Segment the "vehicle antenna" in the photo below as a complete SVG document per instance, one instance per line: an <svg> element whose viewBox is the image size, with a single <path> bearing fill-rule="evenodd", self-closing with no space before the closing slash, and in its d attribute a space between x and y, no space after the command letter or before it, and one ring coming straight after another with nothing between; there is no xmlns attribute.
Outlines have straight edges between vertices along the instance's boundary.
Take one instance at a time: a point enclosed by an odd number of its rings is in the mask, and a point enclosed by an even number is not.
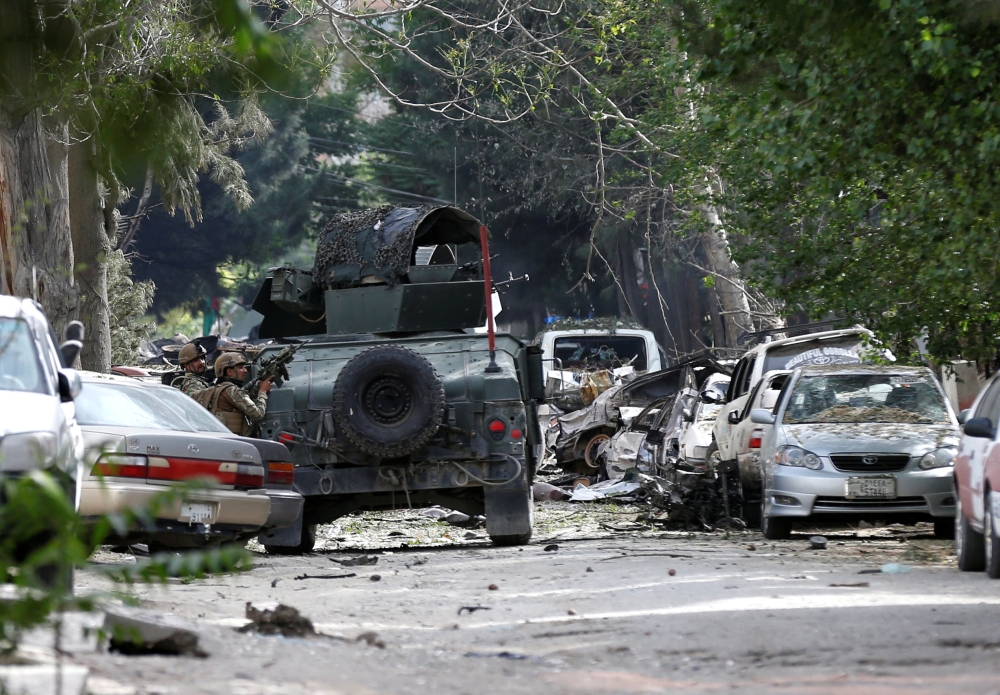
<svg viewBox="0 0 1000 695"><path fill-rule="evenodd" d="M480 225L480 233L481 249L483 257L483 269L485 292L485 300L487 319L487 328L489 345L490 361L485 369L486 373L497 373L501 371L495 360L495 331L492 308L492 284L490 258L488 243L488 231L486 225Z"/></svg>

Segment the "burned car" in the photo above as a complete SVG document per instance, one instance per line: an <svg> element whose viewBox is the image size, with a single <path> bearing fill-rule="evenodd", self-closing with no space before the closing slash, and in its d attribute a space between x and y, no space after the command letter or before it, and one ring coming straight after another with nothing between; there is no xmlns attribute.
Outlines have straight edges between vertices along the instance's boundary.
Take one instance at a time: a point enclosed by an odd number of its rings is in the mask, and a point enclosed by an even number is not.
<svg viewBox="0 0 1000 695"><path fill-rule="evenodd" d="M531 482L541 444L536 403L545 396L540 351L509 335L474 331L487 323L486 303L491 299L486 228L471 215L452 207L384 206L376 209L334 216L321 237L313 269L272 268L252 305L263 317L258 337L279 342L263 348L254 365L255 372L288 341L302 345L287 366L289 379L271 391L260 435L290 445L295 466L295 489L306 497L304 512L290 528L269 534L263 541L269 552L303 552L313 548L315 526L354 512L439 504L471 515L486 514L486 530L495 544L526 544L532 534Z"/></svg>

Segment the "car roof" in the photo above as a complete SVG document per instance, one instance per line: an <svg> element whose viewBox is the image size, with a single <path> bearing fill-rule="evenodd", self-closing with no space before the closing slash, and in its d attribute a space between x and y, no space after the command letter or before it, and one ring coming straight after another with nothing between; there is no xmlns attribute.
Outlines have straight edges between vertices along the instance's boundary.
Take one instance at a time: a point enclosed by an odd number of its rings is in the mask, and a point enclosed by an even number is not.
<svg viewBox="0 0 1000 695"><path fill-rule="evenodd" d="M825 331L806 334L759 344L748 350L747 354L752 353L759 353L766 352L773 348L792 345L819 340L826 340L855 335L864 335L875 336L872 332L860 326L851 328L832 331ZM789 331L795 328L790 326Z"/></svg>
<svg viewBox="0 0 1000 695"><path fill-rule="evenodd" d="M0 317L11 318L16 318L29 317L34 320L43 320L47 322L44 313L41 308L37 303L30 299L7 295L0 295Z"/></svg>

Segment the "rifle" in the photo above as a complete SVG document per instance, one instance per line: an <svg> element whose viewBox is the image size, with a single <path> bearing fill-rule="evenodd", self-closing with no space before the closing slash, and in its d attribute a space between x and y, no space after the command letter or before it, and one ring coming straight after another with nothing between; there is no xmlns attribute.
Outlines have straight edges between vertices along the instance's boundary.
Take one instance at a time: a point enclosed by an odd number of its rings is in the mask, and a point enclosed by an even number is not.
<svg viewBox="0 0 1000 695"><path fill-rule="evenodd" d="M286 365L292 361L297 351L303 347L308 341L295 344L290 344L276 354L265 358L259 363L255 376L242 387L253 399L257 397L261 383L268 378L273 379L274 386L280 387L284 381L290 378Z"/></svg>

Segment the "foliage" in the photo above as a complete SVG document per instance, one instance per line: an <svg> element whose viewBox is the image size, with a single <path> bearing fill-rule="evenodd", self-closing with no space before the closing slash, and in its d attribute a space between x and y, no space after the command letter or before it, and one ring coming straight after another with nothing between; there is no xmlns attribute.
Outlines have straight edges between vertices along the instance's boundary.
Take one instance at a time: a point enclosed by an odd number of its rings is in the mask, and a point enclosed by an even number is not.
<svg viewBox="0 0 1000 695"><path fill-rule="evenodd" d="M155 329L155 323L143 317L152 304L155 292L155 284L150 281L135 282L132 278L132 263L121 250L113 251L109 259L108 282L108 298L111 329L112 364L133 364L138 360L140 343L150 337Z"/></svg>
<svg viewBox="0 0 1000 695"><path fill-rule="evenodd" d="M999 289L994 236L1000 223L998 161L1000 150L1000 74L995 17L975 12L986 4L945 0L846 0L835 3L807 0L714 0L686 14L677 37L694 58L690 66L705 95L698 116L728 184L729 223L750 241L739 253L778 296L817 317L832 313L864 322L903 356L913 350L912 340L926 330L929 351L937 358L988 358L996 354L1000 317L993 298Z"/></svg>
<svg viewBox="0 0 1000 695"><path fill-rule="evenodd" d="M53 613L69 609L94 610L96 595L72 594L72 569L83 567L94 550L114 531L150 523L149 510L137 510L85 521L77 515L70 491L75 483L64 474L35 470L19 478L6 478L0 481L5 504L0 505L0 576L15 588L15 597L0 602L0 653L11 653L24 631L46 622ZM248 566L250 560L246 551L237 547L179 554L155 555L147 562L103 569L113 581L124 583L165 581L168 576L195 578L207 573L237 571ZM154 500L153 504L167 504L198 486L192 484L168 490Z"/></svg>

